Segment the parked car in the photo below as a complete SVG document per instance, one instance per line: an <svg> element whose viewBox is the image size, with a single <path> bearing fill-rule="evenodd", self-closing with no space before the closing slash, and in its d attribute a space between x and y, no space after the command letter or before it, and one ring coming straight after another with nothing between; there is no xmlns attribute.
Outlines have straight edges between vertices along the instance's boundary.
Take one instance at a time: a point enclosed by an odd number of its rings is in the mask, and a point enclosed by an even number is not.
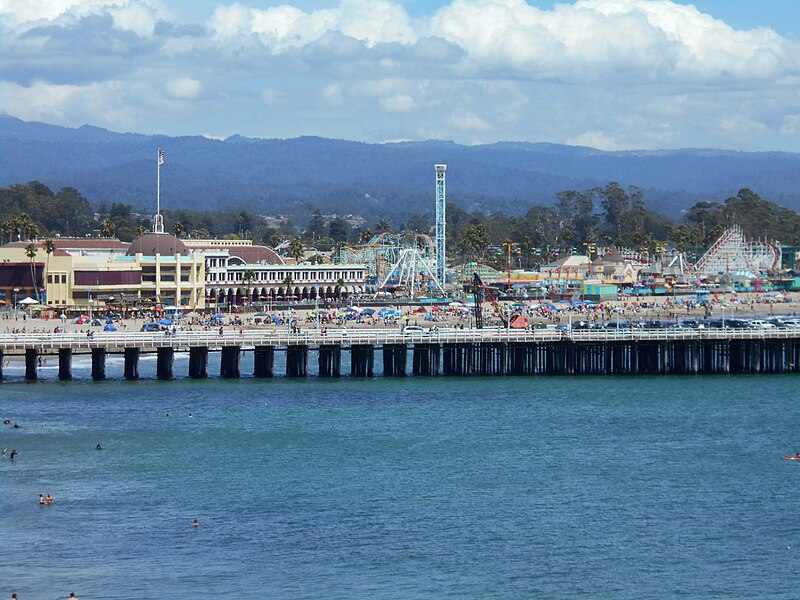
<svg viewBox="0 0 800 600"><path fill-rule="evenodd" d="M403 328L402 331L403 334L413 335L416 334L428 333L428 330L420 326L408 325Z"/></svg>

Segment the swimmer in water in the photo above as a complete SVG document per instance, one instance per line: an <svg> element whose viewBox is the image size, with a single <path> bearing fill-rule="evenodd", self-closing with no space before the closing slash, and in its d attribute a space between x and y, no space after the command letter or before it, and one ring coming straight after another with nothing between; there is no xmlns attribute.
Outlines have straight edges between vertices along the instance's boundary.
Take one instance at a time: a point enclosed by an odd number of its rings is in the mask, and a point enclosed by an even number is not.
<svg viewBox="0 0 800 600"><path fill-rule="evenodd" d="M45 499L43 495L41 494L39 494L39 505L45 505Z"/></svg>
<svg viewBox="0 0 800 600"><path fill-rule="evenodd" d="M6 458L7 448L3 448L2 451L2 458Z"/></svg>
<svg viewBox="0 0 800 600"><path fill-rule="evenodd" d="M9 456L9 460L13 462L16 455L18 454L15 449L12 449L12 450Z"/></svg>
<svg viewBox="0 0 800 600"><path fill-rule="evenodd" d="M48 493L45 500L46 504L48 504L48 505L53 503L53 499L50 493Z"/></svg>
<svg viewBox="0 0 800 600"><path fill-rule="evenodd" d="M4 418L4 424L6 425L10 425L11 423L10 419L6 418L5 420Z"/></svg>
<svg viewBox="0 0 800 600"><path fill-rule="evenodd" d="M100 444L98 443L96 446L96 450L102 450L102 448Z"/></svg>
<svg viewBox="0 0 800 600"><path fill-rule="evenodd" d="M13 423L15 424L11 427L15 429L20 428L20 427L17 423Z"/></svg>
<svg viewBox="0 0 800 600"><path fill-rule="evenodd" d="M193 527L199 527L199 521L196 519L192 522Z"/></svg>

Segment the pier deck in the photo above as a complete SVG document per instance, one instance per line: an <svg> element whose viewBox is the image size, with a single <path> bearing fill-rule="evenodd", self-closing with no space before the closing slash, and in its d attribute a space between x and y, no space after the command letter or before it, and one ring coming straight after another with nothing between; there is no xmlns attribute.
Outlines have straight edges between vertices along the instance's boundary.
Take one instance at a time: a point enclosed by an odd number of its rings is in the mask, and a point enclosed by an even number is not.
<svg viewBox="0 0 800 600"><path fill-rule="evenodd" d="M37 362L41 356L59 355L59 379L70 380L72 355L92 354L92 379L105 379L105 358L107 354L125 354L125 379L137 379L140 353L158 354L157 378L173 379L174 352L189 352L189 377L206 378L209 351L221 353L220 378L239 378L239 357L242 350L254 350L254 377L273 377L275 351L286 353L286 376L307 377L310 351L318 354L320 377L340 377L343 350L350 354L350 375L360 377L373 376L375 350L382 351L384 376L405 376L408 353L412 353L412 375L556 375L762 373L792 373L800 371L800 331L789 329L677 329L630 329L584 330L565 332L553 330L459 329L405 333L397 329L309 330L297 334L281 330L259 331L185 331L170 335L162 333L98 332L92 337L77 333L0 335L0 357L24 356L27 380L37 380Z"/></svg>

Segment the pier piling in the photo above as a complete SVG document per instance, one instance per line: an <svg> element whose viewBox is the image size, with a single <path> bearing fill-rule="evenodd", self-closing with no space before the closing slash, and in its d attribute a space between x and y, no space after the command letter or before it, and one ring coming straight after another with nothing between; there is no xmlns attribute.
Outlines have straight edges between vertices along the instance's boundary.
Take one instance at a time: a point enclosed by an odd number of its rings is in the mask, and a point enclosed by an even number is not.
<svg viewBox="0 0 800 600"><path fill-rule="evenodd" d="M223 346L221 350L220 371L220 377L224 379L234 379L240 377L239 361L241 348L238 346Z"/></svg>
<svg viewBox="0 0 800 600"><path fill-rule="evenodd" d="M125 348L124 353L124 378L129 381L135 381L139 379L139 366L140 350L137 348Z"/></svg>
<svg viewBox="0 0 800 600"><path fill-rule="evenodd" d="M256 346L254 350L254 377L259 378L270 378L274 377L274 348L270 346Z"/></svg>
<svg viewBox="0 0 800 600"><path fill-rule="evenodd" d="M58 352L58 378L62 381L68 381L72 380L72 371L71 367L72 355L72 350L68 348L61 348Z"/></svg>
<svg viewBox="0 0 800 600"><path fill-rule="evenodd" d="M103 348L94 348L91 350L92 364L92 380L99 381L105 380L106 376L106 350Z"/></svg>
<svg viewBox="0 0 800 600"><path fill-rule="evenodd" d="M157 378L160 380L173 380L174 352L173 347L159 347L157 350Z"/></svg>

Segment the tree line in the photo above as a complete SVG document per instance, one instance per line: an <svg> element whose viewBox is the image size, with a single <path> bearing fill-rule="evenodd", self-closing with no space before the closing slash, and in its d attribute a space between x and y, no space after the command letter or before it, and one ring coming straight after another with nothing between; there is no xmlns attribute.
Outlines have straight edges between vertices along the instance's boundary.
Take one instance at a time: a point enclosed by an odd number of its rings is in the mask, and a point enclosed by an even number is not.
<svg viewBox="0 0 800 600"><path fill-rule="evenodd" d="M518 265L529 269L565 253L587 253L605 246L623 246L652 255L668 244L688 254L700 254L729 226L739 224L748 237L777 240L786 245L800 245L800 214L763 198L746 187L723 202L699 201L675 221L647 207L643 191L635 186L624 188L613 181L603 187L558 192L551 206L533 206L521 217L500 212L469 212L450 202L447 206L447 255L504 265L510 248ZM392 223L385 218L370 224L336 215L325 215L316 207L307 223L294 223L288 218L254 214L247 210L163 210L165 229L180 238L250 239L273 247L285 240L292 240L288 253L300 257L311 246L322 252L367 242L381 232L433 234L434 213L412 213L404 222ZM152 228L151 216L138 213L128 204L101 202L96 209L75 188L67 187L55 193L39 181L0 188L0 242L69 236L117 237L128 242Z"/></svg>

